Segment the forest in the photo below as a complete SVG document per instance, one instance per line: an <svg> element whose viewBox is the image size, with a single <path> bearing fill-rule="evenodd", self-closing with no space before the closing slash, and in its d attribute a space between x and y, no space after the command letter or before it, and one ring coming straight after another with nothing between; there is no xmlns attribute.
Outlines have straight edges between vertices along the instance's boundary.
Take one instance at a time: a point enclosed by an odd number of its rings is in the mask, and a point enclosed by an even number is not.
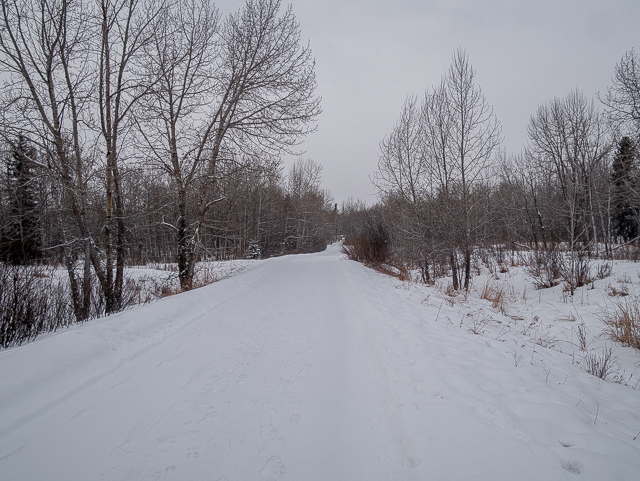
<svg viewBox="0 0 640 481"><path fill-rule="evenodd" d="M564 281L570 293L595 279L590 267L590 259L637 259L639 254L640 180L637 145L640 138L640 57L632 48L616 65L611 84L602 96L591 100L578 90L543 103L531 116L527 126L528 144L522 152L508 155L502 147L501 125L475 79L476 73L465 50L458 48L440 84L427 89L423 97L408 96L393 130L381 141L378 168L370 177L377 189L379 201L373 207L351 200L342 211L346 253L354 259L373 264L390 264L401 270L416 269L424 283L450 275L452 292L468 291L473 272L490 257L501 270L511 263L524 263L537 288L550 287Z"/></svg>
<svg viewBox="0 0 640 481"><path fill-rule="evenodd" d="M489 256L501 265L518 255L539 288L565 282L571 292L591 280L590 259L639 257L640 179L637 146L640 139L640 57L632 48L617 62L608 91L592 100L578 90L542 103L527 123L529 145L520 153L505 153L500 122L475 79L476 73L464 48L457 49L440 83L406 99L395 127L381 142L377 170L370 175L379 195L375 206L351 199L339 208L322 184L322 164L301 156L285 173L283 157L298 154L301 141L316 129L322 101L316 92L315 60L290 6L284 8L279 0L249 0L236 12L223 16L209 0L102 0L91 2L76 0L1 0L0 65L3 83L0 99L0 271L1 347L33 339L39 332L117 312L140 300L138 285L126 275L126 267L155 263L174 264L181 292L201 286L197 267L205 261L266 257L323 250L328 243L344 238L344 250L351 259L418 273L424 283L450 276L452 292L467 291L478 263ZM64 276L43 275L43 267L60 269Z"/></svg>
<svg viewBox="0 0 640 481"><path fill-rule="evenodd" d="M283 8L278 0L249 0L237 12L224 16L207 0L176 2L160 0L53 0L40 2L3 0L0 24L0 68L4 74L0 119L3 170L0 185L0 243L3 346L20 341L40 330L111 313L127 308L135 288L125 274L125 267L153 262L176 263L181 290L193 289L199 261L278 255L322 250L335 236L336 209L330 193L321 188L322 165L300 157L285 174L282 162L284 154L296 154L300 141L314 129L321 109L316 90L314 62L309 45L301 41L299 26L290 7ZM43 265L65 266L66 279L45 287L34 269ZM46 321L33 311L49 311ZM60 299L56 306L46 305L47 299ZM43 295L53 288L58 294Z"/></svg>

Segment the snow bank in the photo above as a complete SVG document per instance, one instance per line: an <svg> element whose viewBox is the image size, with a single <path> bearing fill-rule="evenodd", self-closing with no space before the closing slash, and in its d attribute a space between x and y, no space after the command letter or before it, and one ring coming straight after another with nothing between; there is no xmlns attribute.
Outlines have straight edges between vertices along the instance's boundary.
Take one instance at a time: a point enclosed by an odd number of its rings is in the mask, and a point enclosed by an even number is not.
<svg viewBox="0 0 640 481"><path fill-rule="evenodd" d="M618 264L611 278L595 289L578 293L572 303L557 288L534 292L516 268L496 279L512 291L500 310L478 297L486 279L476 278L476 290L466 299L448 297L441 289L400 282L345 259L334 245L327 252L257 261L239 274L209 286L40 338L32 344L0 351L0 471L3 479L85 480L89 479L244 480L425 480L489 479L494 480L635 479L640 471L640 392L633 389L639 355L631 349L614 346L618 369L633 381L625 385L594 377L580 368L581 355L612 344L595 332L603 327L595 312L604 301L597 292L625 272L636 280L635 264ZM588 351L582 351L571 334L582 321L588 330Z"/></svg>

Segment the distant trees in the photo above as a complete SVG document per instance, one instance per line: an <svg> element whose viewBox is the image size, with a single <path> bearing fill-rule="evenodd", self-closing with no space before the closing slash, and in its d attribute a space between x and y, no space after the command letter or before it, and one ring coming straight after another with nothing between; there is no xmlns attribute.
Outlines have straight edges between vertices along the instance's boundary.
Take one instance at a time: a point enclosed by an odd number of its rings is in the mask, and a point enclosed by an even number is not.
<svg viewBox="0 0 640 481"><path fill-rule="evenodd" d="M404 238L404 246L418 243L410 258L425 271L424 275L427 279L429 262L440 262L444 255L450 264L454 289L463 288L468 291L471 275L471 256L481 232L482 208L477 196L481 192L490 166L494 159L501 141L500 125L478 86L474 84L475 73L464 50L458 49L454 54L452 64L439 86L427 91L420 107L414 97L409 97L405 103L400 119L389 136L382 141L378 170L372 178L380 193L388 204L396 207L403 226L398 229Z"/></svg>
<svg viewBox="0 0 640 481"><path fill-rule="evenodd" d="M331 226L332 221L330 217L332 196L321 189L322 166L310 159L298 159L292 166L288 174L287 183L285 193L286 219L287 224L285 230L287 248L294 251L305 252L320 250L327 238L333 236Z"/></svg>
<svg viewBox="0 0 640 481"><path fill-rule="evenodd" d="M600 188L606 188L606 183L602 186L599 179L607 178L606 159L609 147L609 143L602 118L593 103L588 101L580 92L574 91L563 99L556 99L539 107L537 112L531 119L527 128L530 140L527 156L543 171L554 177L559 190L560 208L566 217L567 238L570 253L569 284L572 290L576 287L576 252L580 249L591 249L597 254L599 250L599 241L604 239L598 234L602 225L601 221Z"/></svg>
<svg viewBox="0 0 640 481"><path fill-rule="evenodd" d="M616 137L632 134L634 142L640 141L640 57L635 50L631 48L615 66L612 84L605 95L601 100L606 108L607 115L614 130Z"/></svg>
<svg viewBox="0 0 640 481"><path fill-rule="evenodd" d="M83 320L93 313L110 313L123 309L124 268L127 263L152 260L177 261L181 289L191 289L198 259L243 256L250 242L260 246L263 256L320 248L330 239L323 224L331 221L329 195L314 184L310 190L292 195L281 171L282 154L293 153L303 137L314 130L321 102L315 94L314 60L309 46L303 42L292 8L281 8L280 0L248 0L239 11L223 17L209 0L170 1L162 0L44 0L34 3L27 0L0 0L0 67L5 79L0 99L0 134L6 154L0 196L2 214L0 256L12 262L26 262L41 255L66 264L76 320ZM302 233L298 234L289 215L294 215Z"/></svg>
<svg viewBox="0 0 640 481"><path fill-rule="evenodd" d="M634 145L630 138L625 136L620 140L617 151L613 159L611 176L612 188L611 198L612 208L611 216L613 225L613 235L625 242L635 239L639 235L638 224L640 212L640 174L637 163L637 153Z"/></svg>
<svg viewBox="0 0 640 481"><path fill-rule="evenodd" d="M393 131L381 142L378 169L371 177L379 192L379 205L369 208L360 206L360 223L356 214L349 214L349 225L358 225L361 233L365 233L364 221L377 213L388 236L389 258L392 262L421 270L424 282L446 274L451 276L452 289L468 289L472 268L485 258L487 251L501 252L506 248L532 251L532 270L549 261L547 285L553 285L560 276L566 282L570 292L589 281L588 258L595 256L640 255L637 244L639 232L640 200L638 144L640 140L640 60L634 50L627 52L616 66L612 84L602 99L603 110L577 90L543 103L531 117L527 127L529 142L523 152L508 157L500 149L501 133L499 123L474 80L475 74L464 51L459 49L454 55L451 67L440 83L427 91L421 103L413 96L408 96Z"/></svg>
<svg viewBox="0 0 640 481"><path fill-rule="evenodd" d="M199 242L199 236L211 207L218 199L213 196L220 173L220 163L232 163L240 170L254 157L277 155L295 145L301 137L312 130L310 125L319 113L319 99L314 97L315 81L312 56L308 47L301 45L297 22L290 8L280 15L280 2L275 0L249 0L241 11L221 22L218 13L207 0L193 0L174 5L168 9L154 28L154 34L147 48L147 75L152 81L151 94L143 100L144 108L140 128L152 162L171 178L176 193L177 217L173 224L176 234L180 281L183 290L191 287ZM189 208L190 201L197 206L193 212Z"/></svg>
<svg viewBox="0 0 640 481"><path fill-rule="evenodd" d="M37 153L24 136L20 136L5 160L6 174L5 182L6 204L3 214L2 230L0 240L0 252L2 260L14 264L20 264L32 262L42 256L42 243L40 219L39 191L40 183L31 160L36 159Z"/></svg>

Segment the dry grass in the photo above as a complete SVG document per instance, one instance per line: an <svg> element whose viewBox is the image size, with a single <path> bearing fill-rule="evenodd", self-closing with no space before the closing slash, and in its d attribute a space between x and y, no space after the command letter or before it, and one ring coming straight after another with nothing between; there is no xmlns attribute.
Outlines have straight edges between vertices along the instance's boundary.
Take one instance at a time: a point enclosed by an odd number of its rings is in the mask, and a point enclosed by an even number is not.
<svg viewBox="0 0 640 481"><path fill-rule="evenodd" d="M404 266L399 266L387 264L375 264L370 266L382 273L390 276L395 277L404 282L409 282L413 280L410 271Z"/></svg>
<svg viewBox="0 0 640 481"><path fill-rule="evenodd" d="M621 302L615 303L603 311L600 315L601 319L607 326L606 332L610 339L621 343L626 346L630 346L640 350L640 297L634 297Z"/></svg>
<svg viewBox="0 0 640 481"><path fill-rule="evenodd" d="M581 351L586 351L588 346L587 338L588 334L588 330L584 322L577 325L575 331L578 342L578 346Z"/></svg>
<svg viewBox="0 0 640 481"><path fill-rule="evenodd" d="M610 285L607 288L607 294L612 297L625 297L629 295L629 291L628 286L624 284L618 287Z"/></svg>
<svg viewBox="0 0 640 481"><path fill-rule="evenodd" d="M389 245L386 232L381 223L377 225L370 225L366 227L360 235L349 237L345 239L341 248L343 252L347 255L349 259L372 265L382 264L386 262L389 254Z"/></svg>
<svg viewBox="0 0 640 481"><path fill-rule="evenodd" d="M589 373L604 380L609 375L616 371L615 365L616 361L616 357L613 354L613 348L606 348L601 351L587 353L582 360L582 367Z"/></svg>
<svg viewBox="0 0 640 481"><path fill-rule="evenodd" d="M470 332L476 335L481 335L485 333L487 328L494 320L483 312L478 310L478 312L472 313L466 315L471 318L471 322L468 328L469 332Z"/></svg>
<svg viewBox="0 0 640 481"><path fill-rule="evenodd" d="M503 314L506 314L506 309L505 305L507 298L504 285L501 285L495 282L490 279L488 279L483 288L480 295L481 298L490 301L493 309L495 309Z"/></svg>
<svg viewBox="0 0 640 481"><path fill-rule="evenodd" d="M599 263L596 269L596 279L601 280L611 275L613 266L611 262L601 262L603 263Z"/></svg>

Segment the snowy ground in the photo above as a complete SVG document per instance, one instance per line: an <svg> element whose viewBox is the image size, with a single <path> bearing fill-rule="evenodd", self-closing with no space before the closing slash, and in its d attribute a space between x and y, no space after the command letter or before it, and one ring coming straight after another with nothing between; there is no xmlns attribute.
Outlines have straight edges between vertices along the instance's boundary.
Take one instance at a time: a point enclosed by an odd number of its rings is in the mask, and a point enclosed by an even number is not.
<svg viewBox="0 0 640 481"><path fill-rule="evenodd" d="M442 288L400 282L345 259L336 245L321 254L282 257L256 262L234 276L215 284L39 338L31 344L0 351L0 478L4 480L303 480L307 481L432 480L635 480L640 474L640 391L637 385L639 355L630 348L615 347L617 373L602 381L582 370L583 356L614 345L602 337L597 311L615 299L606 294L609 286L638 285L640 264L617 263L612 276L578 292L571 303L560 287L535 292L515 267L492 281L507 288L508 298L501 311L477 296L489 276L477 277L470 297L448 297ZM576 342L576 328L583 323L588 335L586 351Z"/></svg>

